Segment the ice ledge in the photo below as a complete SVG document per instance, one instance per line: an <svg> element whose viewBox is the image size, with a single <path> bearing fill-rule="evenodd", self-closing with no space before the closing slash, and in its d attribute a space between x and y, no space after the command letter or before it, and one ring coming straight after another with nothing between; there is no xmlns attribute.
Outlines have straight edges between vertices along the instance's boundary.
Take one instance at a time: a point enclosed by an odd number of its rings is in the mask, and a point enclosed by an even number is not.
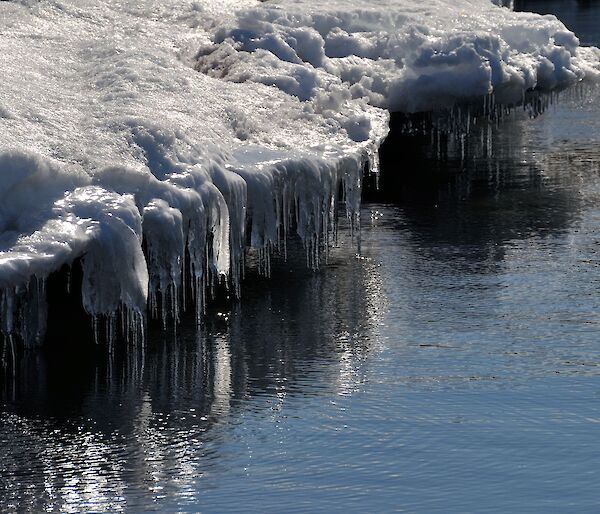
<svg viewBox="0 0 600 514"><path fill-rule="evenodd" d="M65 2L2 2L0 16L3 21L0 88L0 268L0 331L31 346L43 341L45 325L45 281L51 273L80 259L83 267L82 303L108 341L121 330L126 339L139 342L148 313L156 318L177 320L182 310L193 303L199 317L208 285L226 275L234 292L239 292L245 245L260 249L263 271L268 274L270 249L284 242L293 225L306 245L308 265L315 267L335 228L341 184L348 217L358 223L362 174L366 165L376 169L378 147L387 132L388 109L410 112L477 102L489 115L493 105L518 104L529 89L555 90L599 75L598 50L579 48L577 39L554 18L512 13L481 0L441 1L395 0L382 9L347 0L258 3L254 1L192 3L179 0L125 6L117 0Z"/></svg>
<svg viewBox="0 0 600 514"><path fill-rule="evenodd" d="M362 175L365 168L373 165L374 150L366 144L361 152L321 157L280 157L273 151L266 162L264 149L247 147L225 165L211 162L207 173L199 166L160 182L127 169L109 168L99 173L102 185L88 184L75 188L36 212L30 222L31 232L18 234L12 231L4 232L5 247L0 253L0 330L10 338L16 337L31 348L44 340L46 305L45 281L52 272L81 259L83 275L81 294L83 307L92 316L98 339L112 344L119 334L133 341L142 341L147 313L166 322L178 320L182 310L193 303L199 321L204 307L206 290L223 276L235 294L239 294L245 247L249 244L260 251L262 273L269 274L271 250L277 247L285 254L285 243L292 227L306 245L308 266L318 267L320 252L327 247L335 234L341 188L347 216L358 225ZM29 209L32 190L49 190L45 172L33 173L34 187L27 191L24 210ZM53 165L38 157L11 154L11 160L23 159L37 163L41 170L51 169ZM20 196L13 187L4 196Z"/></svg>

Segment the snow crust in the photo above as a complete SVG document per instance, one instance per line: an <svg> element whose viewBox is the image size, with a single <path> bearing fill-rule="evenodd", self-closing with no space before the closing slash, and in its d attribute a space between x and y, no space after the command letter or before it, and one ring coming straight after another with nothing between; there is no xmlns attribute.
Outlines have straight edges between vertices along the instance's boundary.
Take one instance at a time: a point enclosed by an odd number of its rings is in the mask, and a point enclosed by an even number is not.
<svg viewBox="0 0 600 514"><path fill-rule="evenodd" d="M250 80L273 85L303 100L314 98L317 111L340 110L335 101L343 98L366 99L370 104L394 111L413 112L434 110L494 93L497 102L514 105L522 101L524 91L536 88L547 91L569 86L585 78L598 78L598 49L580 48L578 38L553 16L514 12L486 0L396 0L365 2L350 0L273 0L238 12L233 23L219 27L215 35L216 45L201 52L199 68L213 75L235 81Z"/></svg>
<svg viewBox="0 0 600 514"><path fill-rule="evenodd" d="M0 293L0 330L8 336L17 335L29 346L43 341L45 325L45 279L54 271L81 258L83 268L82 305L112 339L120 319L126 338L143 332L146 315L177 320L185 304L195 303L199 317L208 285L224 276L238 295L246 243L258 249L267 274L271 248L284 245L293 226L306 245L309 265L318 266L319 252L333 236L341 186L348 216L358 223L362 174L365 166L377 167L377 148L387 133L388 109L410 112L443 108L495 94L497 102L519 103L527 89L560 89L600 74L597 49L579 47L577 38L553 17L514 13L487 0L393 0L385 2L332 1L174 0L128 2L124 0L24 0L0 3Z"/></svg>

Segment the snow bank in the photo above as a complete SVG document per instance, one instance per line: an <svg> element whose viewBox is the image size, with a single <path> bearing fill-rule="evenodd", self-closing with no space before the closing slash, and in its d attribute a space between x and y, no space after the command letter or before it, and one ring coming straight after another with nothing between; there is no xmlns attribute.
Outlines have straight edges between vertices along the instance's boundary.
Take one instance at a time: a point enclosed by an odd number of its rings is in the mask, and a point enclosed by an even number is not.
<svg viewBox="0 0 600 514"><path fill-rule="evenodd" d="M192 301L201 315L206 287L221 276L229 276L230 285L238 295L245 244L258 248L267 273L270 248L282 244L293 226L306 245L309 264L317 267L319 254L334 229L340 186L344 192L347 216L358 219L362 171L367 163L376 168L377 148L387 132L388 113L383 108L411 111L441 107L497 92L498 98L516 103L528 88L556 89L598 74L598 51L579 48L577 39L552 17L519 14L491 5L488 0L426 1L397 0L383 4L336 0L323 5L312 0L262 3L255 0L148 0L133 3L120 0L20 0L0 4L0 331L32 345L43 340L45 324L45 280L50 273L81 258L83 270L82 304L111 340L121 320L126 337L141 333L147 311L164 320L178 318L182 308Z"/></svg>
<svg viewBox="0 0 600 514"><path fill-rule="evenodd" d="M17 335L31 345L44 339L44 281L49 274L80 257L83 267L82 303L111 340L119 320L128 319L133 325L125 331L136 332L148 308L157 317L177 319L183 302L194 302L201 313L206 285L226 274L237 293L246 238L266 255L269 248L280 243L296 218L297 231L314 253L330 231L340 184L345 184L348 216L358 216L361 172L386 132L387 114L367 105L347 106L367 127L358 143L331 120L309 111L301 100L266 85L227 83L194 70L197 49L206 45L217 23L233 21L235 8L253 6L255 2L151 2L87 1L65 2L61 1L0 3L0 68L0 266L0 330Z"/></svg>
<svg viewBox="0 0 600 514"><path fill-rule="evenodd" d="M499 7L488 0L391 0L384 2L358 2L354 0L274 0L238 12L234 22L218 27L214 39L216 44L200 51L199 68L209 74L237 82L249 80L273 85L303 100L315 99L317 111L338 110L337 98L363 99L375 106L402 112L429 111L476 99L494 93L497 102L513 105L522 101L524 91L536 88L547 91L567 87L586 78L599 76L599 55L596 49L580 48L578 38L553 16L519 13Z"/></svg>

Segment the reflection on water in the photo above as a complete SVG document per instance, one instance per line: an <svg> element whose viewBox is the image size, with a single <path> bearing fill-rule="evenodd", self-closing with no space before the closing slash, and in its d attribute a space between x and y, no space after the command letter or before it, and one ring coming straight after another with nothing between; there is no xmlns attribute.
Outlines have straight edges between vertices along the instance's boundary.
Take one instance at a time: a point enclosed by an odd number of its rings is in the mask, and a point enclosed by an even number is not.
<svg viewBox="0 0 600 514"><path fill-rule="evenodd" d="M0 421L1 510L20 507L38 511L49 509L113 511L127 507L142 509L174 500L179 504L197 504L201 489L219 487L215 477L224 472L221 447L229 426L242 422L245 410L257 408L254 415L277 418L280 406L295 395L350 394L364 380L360 366L377 347L370 335L386 308L377 272L372 262L356 260L346 248L332 256L329 268L317 275L302 269L302 261L276 267L271 281L255 278L248 279L244 301L225 313L212 312L199 335L193 326L183 326L180 334L157 337L145 353L99 357L84 351L77 355L33 352L21 356L15 380L7 380L2 389L3 411ZM254 405L254 396L269 398Z"/></svg>

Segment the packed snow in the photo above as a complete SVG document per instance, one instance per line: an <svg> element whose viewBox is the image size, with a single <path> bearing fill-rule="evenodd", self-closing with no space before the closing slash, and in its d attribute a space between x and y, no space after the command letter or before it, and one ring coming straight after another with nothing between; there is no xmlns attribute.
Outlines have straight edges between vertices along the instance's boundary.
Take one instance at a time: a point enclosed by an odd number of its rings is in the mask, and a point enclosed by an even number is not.
<svg viewBox="0 0 600 514"><path fill-rule="evenodd" d="M125 337L135 339L142 332L146 316L177 320L183 307L194 303L200 316L208 283L226 276L233 291L238 295L246 245L258 250L267 273L270 251L284 242L292 226L306 245L309 265L318 266L319 250L327 246L334 230L339 201L344 199L347 215L357 224L364 167L377 168L377 148L387 133L388 110L409 112L442 109L493 97L497 104L518 105L528 90L552 91L600 76L599 50L580 47L577 38L553 17L513 12L486 0L447 0L333 1L175 0L128 2L124 0L19 0L0 4L0 330L32 346L44 340L46 277L81 258L83 270L82 305L113 339L120 318Z"/></svg>
<svg viewBox="0 0 600 514"><path fill-rule="evenodd" d="M313 99L318 111L339 110L336 99L351 98L393 111L414 112L444 108L457 102L471 101L493 93L497 101L506 104L517 104L522 100L523 92L536 88L547 91L568 86L587 77L599 76L597 49L580 48L578 38L553 16L514 12L497 6L488 0L396 0L365 2L350 0L332 0L325 2L314 0L274 0L239 11L233 22L222 24L215 33L213 46L202 50L199 68L213 76L237 82L250 81L272 84L303 100Z"/></svg>

